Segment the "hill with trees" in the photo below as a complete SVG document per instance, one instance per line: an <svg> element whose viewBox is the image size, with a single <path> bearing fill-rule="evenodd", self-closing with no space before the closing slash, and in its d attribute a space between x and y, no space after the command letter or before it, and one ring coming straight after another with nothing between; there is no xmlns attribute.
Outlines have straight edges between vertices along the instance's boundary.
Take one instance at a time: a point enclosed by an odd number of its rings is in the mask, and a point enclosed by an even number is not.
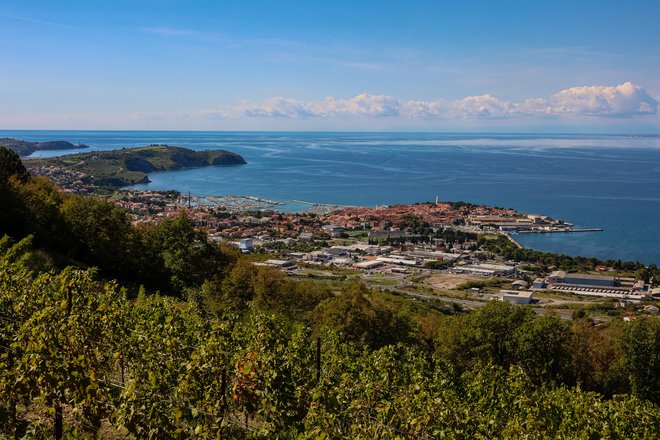
<svg viewBox="0 0 660 440"><path fill-rule="evenodd" d="M21 156L28 156L36 151L47 150L62 150L75 149L90 148L86 145L82 144L75 145L67 141L30 142L11 138L0 138L0 148L4 147L12 150Z"/></svg>
<svg viewBox="0 0 660 440"><path fill-rule="evenodd" d="M214 150L196 151L179 147L160 145L153 145L139 148L130 148L107 151L97 151L40 159L29 159L24 162L28 168L37 167L58 167L62 169L71 170L84 174L89 182L99 186L121 187L138 183L149 183L148 174L152 172L184 169L211 166L241 165L246 163L243 157L235 153L224 150Z"/></svg>

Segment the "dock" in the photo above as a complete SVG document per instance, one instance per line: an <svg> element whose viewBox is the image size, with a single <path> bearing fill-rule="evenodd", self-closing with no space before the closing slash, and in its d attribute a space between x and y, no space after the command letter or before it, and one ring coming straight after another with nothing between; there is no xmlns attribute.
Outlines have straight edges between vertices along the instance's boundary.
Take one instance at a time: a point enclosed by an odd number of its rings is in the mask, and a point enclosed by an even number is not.
<svg viewBox="0 0 660 440"><path fill-rule="evenodd" d="M283 202L278 201L260 197L248 195L243 195L245 196L237 196L242 198L255 201L272 205L285 205L285 203Z"/></svg>
<svg viewBox="0 0 660 440"><path fill-rule="evenodd" d="M323 205L325 204L306 201L295 199L294 199L290 201L300 204L304 204L314 206Z"/></svg>
<svg viewBox="0 0 660 440"><path fill-rule="evenodd" d="M555 233L568 233L591 232L601 232L605 229L599 228L573 228L569 229L545 230L521 230L516 233L523 234L534 234Z"/></svg>
<svg viewBox="0 0 660 440"><path fill-rule="evenodd" d="M509 239L516 247L520 249L524 249L524 247L513 238L511 236L509 233L503 233L503 235Z"/></svg>

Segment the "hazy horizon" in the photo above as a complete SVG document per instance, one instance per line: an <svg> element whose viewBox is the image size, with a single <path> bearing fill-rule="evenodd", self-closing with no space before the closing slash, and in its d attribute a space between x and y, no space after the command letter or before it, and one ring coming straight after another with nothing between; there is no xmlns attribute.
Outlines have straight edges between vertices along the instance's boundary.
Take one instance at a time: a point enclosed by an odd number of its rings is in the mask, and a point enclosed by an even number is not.
<svg viewBox="0 0 660 440"><path fill-rule="evenodd" d="M548 131L526 130L512 131L508 130L492 131L413 130L316 130L262 130L258 129L250 130L214 130L192 129L188 130L168 129L70 129L44 129L40 128L28 129L22 129L0 128L0 134L8 133L53 132L129 132L196 133L302 133L367 134L376 134L380 133L387 134L435 134L458 135L528 135L541 136L545 135L552 136L590 136L633 137L637 136L644 137L660 137L660 129L655 132L635 132L579 131Z"/></svg>

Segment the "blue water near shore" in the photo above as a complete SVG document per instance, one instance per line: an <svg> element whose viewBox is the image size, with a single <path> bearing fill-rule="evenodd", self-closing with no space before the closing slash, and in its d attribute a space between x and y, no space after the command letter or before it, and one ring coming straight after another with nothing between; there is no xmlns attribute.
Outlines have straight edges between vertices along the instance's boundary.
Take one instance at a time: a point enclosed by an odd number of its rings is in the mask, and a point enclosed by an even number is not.
<svg viewBox="0 0 660 440"><path fill-rule="evenodd" d="M578 227L604 227L604 232L567 234L519 235L515 238L525 246L545 251L660 264L660 136L642 136L491 134L379 133L284 133L103 131L0 131L0 137L12 137L34 141L61 140L87 144L98 150L159 144L175 145L195 149L223 148L243 155L249 164L235 167L214 167L151 174L151 183L134 188L173 189L198 195L251 195L288 202L286 209L301 209L302 205L290 202L295 199L324 203L370 206L435 200L437 194L441 200L465 201L514 208L523 212L544 214L573 223ZM39 152L38 156L60 155L65 152Z"/></svg>

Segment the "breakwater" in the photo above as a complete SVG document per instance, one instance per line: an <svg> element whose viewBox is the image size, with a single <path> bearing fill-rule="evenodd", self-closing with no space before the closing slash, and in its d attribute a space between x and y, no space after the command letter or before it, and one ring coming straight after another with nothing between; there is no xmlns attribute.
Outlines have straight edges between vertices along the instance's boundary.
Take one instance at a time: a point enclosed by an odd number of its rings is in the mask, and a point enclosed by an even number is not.
<svg viewBox="0 0 660 440"><path fill-rule="evenodd" d="M605 230L601 228L573 228L571 229L545 230L522 230L517 232L520 234L538 234L559 233L568 233L591 232L601 232Z"/></svg>

